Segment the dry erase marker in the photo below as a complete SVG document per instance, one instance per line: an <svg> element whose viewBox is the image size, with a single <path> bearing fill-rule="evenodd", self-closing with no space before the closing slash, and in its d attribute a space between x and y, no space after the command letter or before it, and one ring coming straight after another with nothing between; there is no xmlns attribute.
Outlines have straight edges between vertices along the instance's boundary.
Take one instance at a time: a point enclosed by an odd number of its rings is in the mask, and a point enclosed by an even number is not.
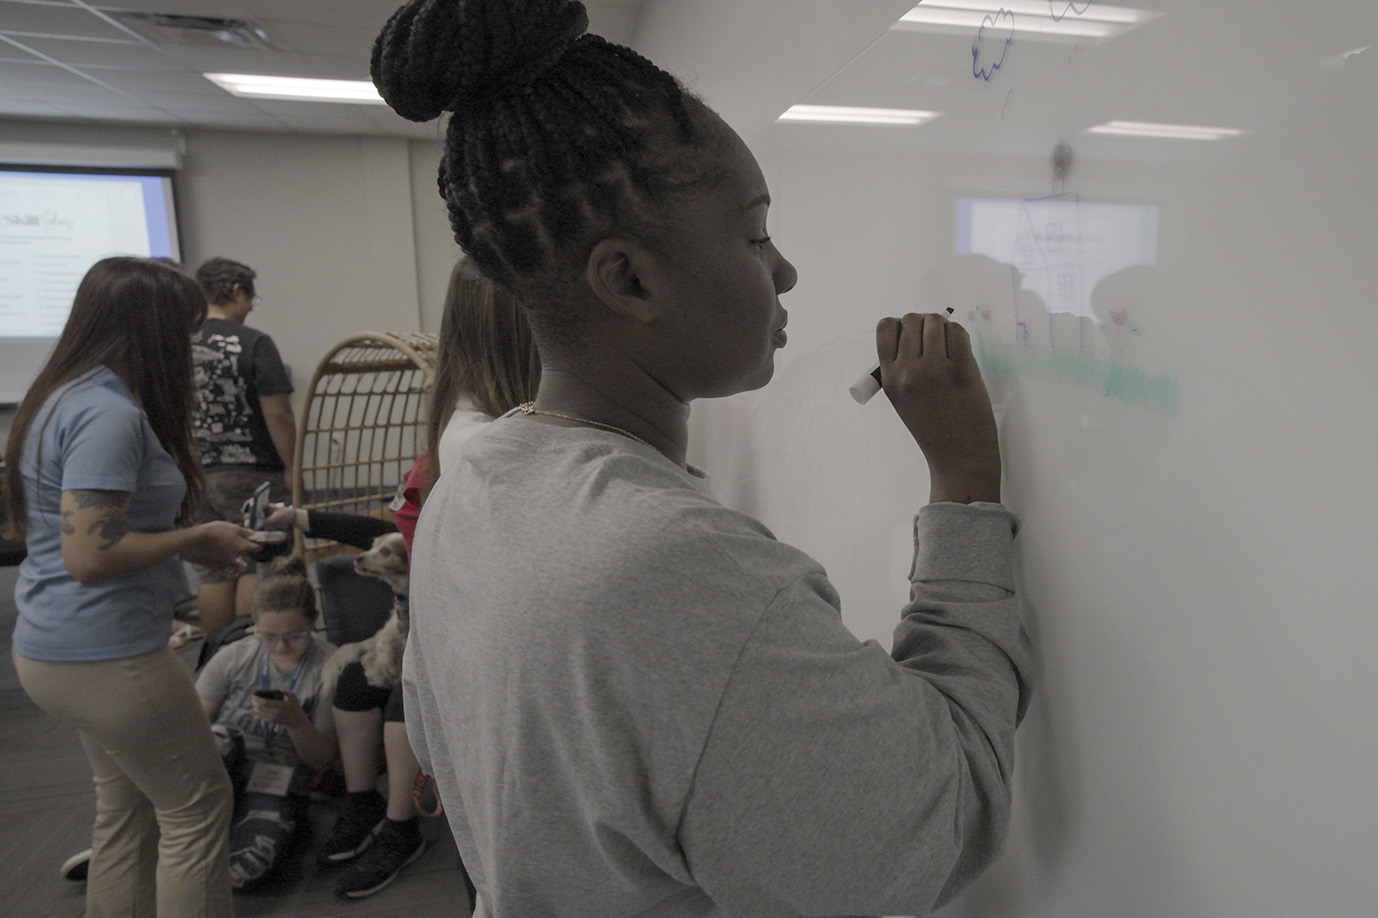
<svg viewBox="0 0 1378 918"><path fill-rule="evenodd" d="M859 404L866 404L882 387L882 380L879 362L848 389L852 396Z"/></svg>
<svg viewBox="0 0 1378 918"><path fill-rule="evenodd" d="M859 404L865 404L882 389L882 378L879 361L878 363L848 389L852 396ZM950 315L955 312L955 308L949 307L945 311Z"/></svg>

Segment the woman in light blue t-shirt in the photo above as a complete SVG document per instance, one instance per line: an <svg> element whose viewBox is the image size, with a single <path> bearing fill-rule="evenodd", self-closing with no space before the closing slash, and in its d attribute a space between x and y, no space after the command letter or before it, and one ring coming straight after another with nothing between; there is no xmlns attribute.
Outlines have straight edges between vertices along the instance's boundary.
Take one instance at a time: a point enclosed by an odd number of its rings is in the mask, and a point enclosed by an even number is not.
<svg viewBox="0 0 1378 918"><path fill-rule="evenodd" d="M249 530L225 521L184 528L203 492L191 431L193 396L190 336L206 315L205 299L195 281L167 262L118 256L97 262L83 278L55 350L15 413L6 458L4 494L15 528L29 550L15 587L18 617L13 640L14 662L25 693L46 712L77 728L93 772L97 803L87 890L88 914L147 913L151 902L160 916L232 916L227 849L232 792L187 668L166 644L174 604L182 592L180 558L236 570L255 545L245 538Z"/></svg>

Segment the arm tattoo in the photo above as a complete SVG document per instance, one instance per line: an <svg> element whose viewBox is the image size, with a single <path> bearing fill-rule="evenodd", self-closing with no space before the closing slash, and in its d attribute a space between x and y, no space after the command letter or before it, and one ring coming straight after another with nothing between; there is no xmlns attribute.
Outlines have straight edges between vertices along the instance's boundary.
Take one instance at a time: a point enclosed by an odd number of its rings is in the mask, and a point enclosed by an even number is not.
<svg viewBox="0 0 1378 918"><path fill-rule="evenodd" d="M87 533L97 535L101 541L96 548L103 551L107 550L117 543L126 532L126 520L130 496L128 492L113 491L77 490L71 492L79 510L94 509L98 514L87 528ZM63 514L63 531L72 535L76 527L66 518L74 514L70 511Z"/></svg>

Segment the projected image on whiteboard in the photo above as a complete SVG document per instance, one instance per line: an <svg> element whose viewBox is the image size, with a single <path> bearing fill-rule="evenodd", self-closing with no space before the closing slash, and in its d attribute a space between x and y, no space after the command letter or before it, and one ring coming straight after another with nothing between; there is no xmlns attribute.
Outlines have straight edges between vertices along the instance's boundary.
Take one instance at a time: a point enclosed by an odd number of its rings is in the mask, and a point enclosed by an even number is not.
<svg viewBox="0 0 1378 918"><path fill-rule="evenodd" d="M956 274L984 301L960 317L968 321L984 371L1015 374L1092 388L1104 396L1170 417L1177 410L1177 379L1141 362L1151 352L1139 345L1152 336L1152 321L1157 311L1158 209L1155 205L1081 201L1075 193L1034 199L959 198L956 264L967 265L967 274Z"/></svg>
<svg viewBox="0 0 1378 918"><path fill-rule="evenodd" d="M42 171L0 168L0 403L17 403L42 365L64 325L80 280L94 262L114 254L180 259L171 176L164 174L113 173L108 171Z"/></svg>
<svg viewBox="0 0 1378 918"><path fill-rule="evenodd" d="M1157 263L1158 207L1149 205L1079 201L1076 195L1066 194L1037 199L961 198L958 203L958 253L982 254L1018 269L1024 290L1037 295L1049 313L1064 313L1095 320L1090 295L1102 279L1131 265L1153 265Z"/></svg>

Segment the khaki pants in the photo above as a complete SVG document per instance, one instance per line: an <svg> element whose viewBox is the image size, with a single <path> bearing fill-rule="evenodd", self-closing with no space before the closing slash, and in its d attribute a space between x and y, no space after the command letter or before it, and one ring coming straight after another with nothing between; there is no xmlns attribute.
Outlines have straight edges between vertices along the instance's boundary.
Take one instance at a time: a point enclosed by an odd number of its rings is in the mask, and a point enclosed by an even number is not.
<svg viewBox="0 0 1378 918"><path fill-rule="evenodd" d="M77 728L93 772L96 794L96 817L86 899L86 918L228 918L234 914L228 874L228 832L233 806L232 788L185 665L170 649L162 648L140 656L97 662L42 662L12 654L20 683L31 699L50 715Z"/></svg>

